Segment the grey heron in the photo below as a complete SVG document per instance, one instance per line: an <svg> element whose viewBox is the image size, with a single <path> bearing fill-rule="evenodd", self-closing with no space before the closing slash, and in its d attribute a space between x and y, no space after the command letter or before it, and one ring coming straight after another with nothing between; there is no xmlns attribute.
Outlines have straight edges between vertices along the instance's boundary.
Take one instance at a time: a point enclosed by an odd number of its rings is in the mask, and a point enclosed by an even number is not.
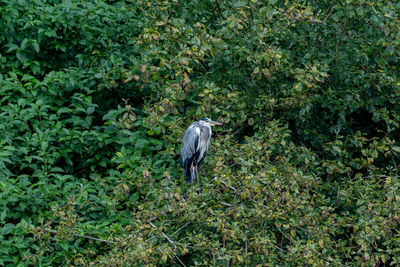
<svg viewBox="0 0 400 267"><path fill-rule="evenodd" d="M198 184L199 182L198 172L202 164L208 150L212 133L211 126L218 125L223 125L223 123L217 122L210 119L204 116L200 121L194 122L187 128L184 134L181 146L180 160L182 165L184 169L185 178L188 183L197 178Z"/></svg>

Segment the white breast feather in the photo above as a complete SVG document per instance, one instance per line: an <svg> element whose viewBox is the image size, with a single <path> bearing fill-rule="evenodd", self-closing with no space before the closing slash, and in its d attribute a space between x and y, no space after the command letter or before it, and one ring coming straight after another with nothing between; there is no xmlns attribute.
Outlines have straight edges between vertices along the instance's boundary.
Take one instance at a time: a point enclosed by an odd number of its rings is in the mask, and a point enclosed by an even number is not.
<svg viewBox="0 0 400 267"><path fill-rule="evenodd" d="M199 148L200 144L200 139L201 141L200 136L200 132L201 132L199 127L196 128L196 133L199 137L199 141L196 148L196 152Z"/></svg>

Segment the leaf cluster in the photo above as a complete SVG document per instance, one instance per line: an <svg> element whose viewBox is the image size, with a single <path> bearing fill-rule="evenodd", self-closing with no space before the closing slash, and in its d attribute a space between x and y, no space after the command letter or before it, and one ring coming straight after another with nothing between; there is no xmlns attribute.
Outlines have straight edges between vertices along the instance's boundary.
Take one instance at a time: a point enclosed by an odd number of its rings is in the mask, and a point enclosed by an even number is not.
<svg viewBox="0 0 400 267"><path fill-rule="evenodd" d="M116 1L0 0L0 176L0 265L10 266L97 265L113 266L146 265L150 266L235 265L239 266L286 265L379 266L400 264L399 206L400 120L399 23L400 5L393 1L300 1L226 0L188 1L164 0ZM179 163L179 145L185 129L191 122L205 116L225 122L227 127L214 130L210 152L201 171L201 186L186 185Z"/></svg>

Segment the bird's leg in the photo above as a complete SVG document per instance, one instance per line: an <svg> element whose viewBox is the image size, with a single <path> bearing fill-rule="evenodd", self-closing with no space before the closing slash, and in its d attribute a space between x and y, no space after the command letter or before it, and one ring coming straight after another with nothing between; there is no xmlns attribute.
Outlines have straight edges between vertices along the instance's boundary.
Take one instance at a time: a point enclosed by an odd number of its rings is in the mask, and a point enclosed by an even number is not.
<svg viewBox="0 0 400 267"><path fill-rule="evenodd" d="M192 171L194 167L193 162L191 163L190 174L191 178L190 182L192 182L193 178L192 176L193 172Z"/></svg>
<svg viewBox="0 0 400 267"><path fill-rule="evenodd" d="M198 171L198 166L197 164L195 168L197 180L199 188L200 188L200 185Z"/></svg>

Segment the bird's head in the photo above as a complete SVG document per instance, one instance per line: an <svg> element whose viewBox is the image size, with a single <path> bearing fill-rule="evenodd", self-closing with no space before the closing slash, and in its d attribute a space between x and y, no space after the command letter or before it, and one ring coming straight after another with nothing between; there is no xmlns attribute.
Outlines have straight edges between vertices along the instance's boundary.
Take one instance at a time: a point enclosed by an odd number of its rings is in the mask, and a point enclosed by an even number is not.
<svg viewBox="0 0 400 267"><path fill-rule="evenodd" d="M201 119L200 122L203 123L208 126L222 125L224 124L216 121L213 121L207 117L205 117Z"/></svg>

